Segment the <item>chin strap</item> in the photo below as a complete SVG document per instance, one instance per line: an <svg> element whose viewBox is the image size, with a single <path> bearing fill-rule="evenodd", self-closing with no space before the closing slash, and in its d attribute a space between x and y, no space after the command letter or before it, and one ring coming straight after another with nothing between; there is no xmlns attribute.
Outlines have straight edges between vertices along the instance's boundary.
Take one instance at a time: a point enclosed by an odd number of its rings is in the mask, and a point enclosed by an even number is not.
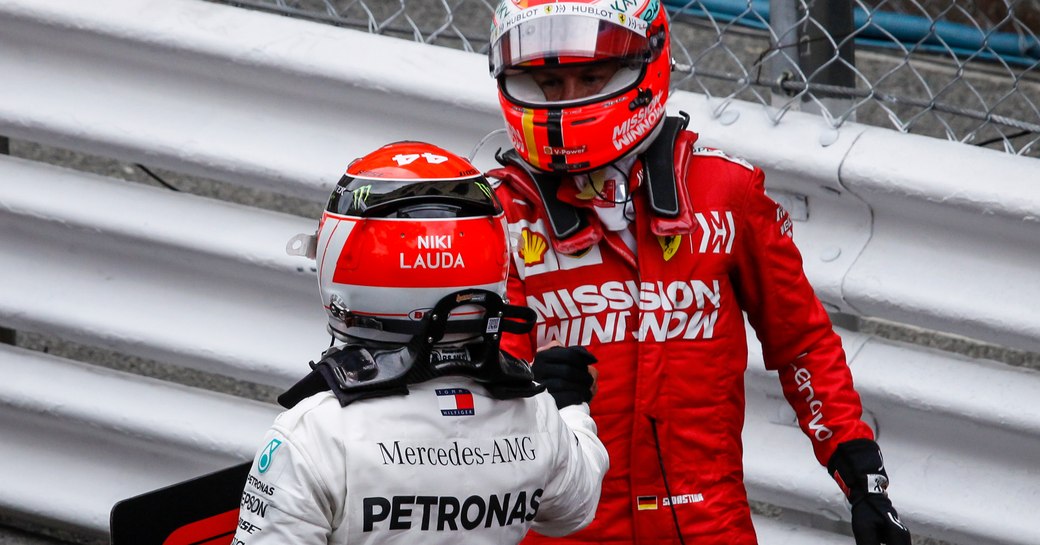
<svg viewBox="0 0 1040 545"><path fill-rule="evenodd" d="M506 304L498 294L484 290L472 289L455 292L440 300L420 323L419 330L408 344L359 343L329 348L318 362L310 362L311 372L279 397L278 403L289 409L304 399L319 392L332 391L343 407L362 399L407 394L409 385L444 376L467 376L483 384L491 396L500 399L531 397L545 389L534 382L529 363L499 350L501 332L528 333L535 323L536 315L530 308ZM437 345L445 334L454 330L448 319L452 310L465 304L484 307L484 319L468 321L480 323L481 329L465 331L482 335L481 341L457 345Z"/></svg>

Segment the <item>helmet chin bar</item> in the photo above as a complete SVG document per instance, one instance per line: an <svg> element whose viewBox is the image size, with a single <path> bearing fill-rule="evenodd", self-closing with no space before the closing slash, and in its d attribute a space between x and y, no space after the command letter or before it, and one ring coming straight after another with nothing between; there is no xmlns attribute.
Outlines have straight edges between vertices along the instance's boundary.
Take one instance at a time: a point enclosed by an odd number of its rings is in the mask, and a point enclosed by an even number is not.
<svg viewBox="0 0 1040 545"><path fill-rule="evenodd" d="M431 344L439 342L448 334L492 335L497 341L499 327L504 327L503 331L514 333L527 333L533 328L535 316L529 308L505 304L498 294L486 290L470 289L451 293L442 298L420 321L385 318L354 313L347 308L339 296L333 295L330 300L329 313L346 328L359 328L412 336L409 345L424 337L432 338ZM448 320L451 311L461 306L477 306L485 309L484 318L467 320ZM350 334L329 324L330 333L338 339L349 344L359 343L366 344L373 342L387 345L386 341L371 341L359 336Z"/></svg>
<svg viewBox="0 0 1040 545"><path fill-rule="evenodd" d="M502 332L524 334L534 327L536 315L530 308L507 304L497 293L479 289L466 289L449 294L443 298L416 324L412 322L413 336L408 343L398 344L358 340L326 351L320 362L311 365L344 406L360 399L407 393L407 385L426 381L441 376L468 376L484 384L493 397L504 399L532 396L542 390L534 381L528 363L499 351ZM451 311L462 306L478 306L484 309L484 317L478 320L448 321ZM383 331L397 331L400 325L387 323L403 321L364 317L364 321L352 322L353 327L378 323ZM439 343L448 333L471 333L483 340L467 343ZM284 395L292 397L294 388Z"/></svg>
<svg viewBox="0 0 1040 545"><path fill-rule="evenodd" d="M446 333L464 332L478 333L490 338L497 347L501 332L518 333L528 333L534 327L536 316L533 310L524 306L508 305L498 293L482 289L466 289L449 294L441 299L430 312L425 315L420 323L420 330L412 341L420 341L431 346L442 339ZM457 322L466 326L461 330L452 327L452 323L448 319L452 310L467 305L482 307L485 311L483 319L461 321Z"/></svg>

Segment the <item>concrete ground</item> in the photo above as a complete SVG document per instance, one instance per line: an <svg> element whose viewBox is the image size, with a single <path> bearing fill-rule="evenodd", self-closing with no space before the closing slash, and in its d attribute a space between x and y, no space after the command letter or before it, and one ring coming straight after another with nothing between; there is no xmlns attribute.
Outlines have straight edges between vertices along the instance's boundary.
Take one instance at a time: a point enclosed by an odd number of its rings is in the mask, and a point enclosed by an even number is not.
<svg viewBox="0 0 1040 545"><path fill-rule="evenodd" d="M41 537L37 535L24 532L25 531L0 526L0 545L58 545L70 543L66 541L60 541Z"/></svg>
<svg viewBox="0 0 1040 545"><path fill-rule="evenodd" d="M0 515L0 545L104 545L108 541L102 541L40 525L12 519L5 515Z"/></svg>

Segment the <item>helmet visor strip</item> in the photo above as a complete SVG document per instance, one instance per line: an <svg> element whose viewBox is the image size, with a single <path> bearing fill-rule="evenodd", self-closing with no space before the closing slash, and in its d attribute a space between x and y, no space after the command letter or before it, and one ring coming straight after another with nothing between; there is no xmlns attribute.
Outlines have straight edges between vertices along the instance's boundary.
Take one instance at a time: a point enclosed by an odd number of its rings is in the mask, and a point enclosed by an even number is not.
<svg viewBox="0 0 1040 545"><path fill-rule="evenodd" d="M540 65L544 65L546 59L570 58L579 62L608 59L647 60L651 52L650 41L646 35L646 23L633 17L626 20L642 23L630 26L621 25L608 18L591 17L587 15L561 15L553 17L535 17L506 29L493 41L489 54L492 75L497 78L507 70Z"/></svg>
<svg viewBox="0 0 1040 545"><path fill-rule="evenodd" d="M629 89L641 79L645 63L651 56L650 42L646 37L615 23L585 16L568 15L548 18L539 18L517 26L504 33L491 50L493 73L499 78L503 92L518 103L534 106L552 105L565 106L597 101ZM553 91L555 85L562 85L559 71L566 65L570 74L596 91L571 99L560 99Z"/></svg>
<svg viewBox="0 0 1040 545"><path fill-rule="evenodd" d="M489 184L483 176L455 179L433 180L417 180L413 179L393 180L355 177L348 174L343 176L330 197L326 210L335 214L358 217L401 218L419 219L424 218L442 218L488 216L498 215L502 210Z"/></svg>

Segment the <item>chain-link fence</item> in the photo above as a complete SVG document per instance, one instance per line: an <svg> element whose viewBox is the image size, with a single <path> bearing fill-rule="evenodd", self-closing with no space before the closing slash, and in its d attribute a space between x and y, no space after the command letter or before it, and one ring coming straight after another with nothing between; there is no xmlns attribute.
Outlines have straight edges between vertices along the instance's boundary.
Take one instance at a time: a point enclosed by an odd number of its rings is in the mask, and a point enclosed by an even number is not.
<svg viewBox="0 0 1040 545"><path fill-rule="evenodd" d="M1010 153L1040 157L1040 0L706 0L702 1L662 0L672 18L673 54L677 62L676 87L708 95L720 116L732 99L760 102L776 123L792 108L819 113L835 128L850 120L1000 149ZM423 42L485 53L494 0L212 0Z"/></svg>

